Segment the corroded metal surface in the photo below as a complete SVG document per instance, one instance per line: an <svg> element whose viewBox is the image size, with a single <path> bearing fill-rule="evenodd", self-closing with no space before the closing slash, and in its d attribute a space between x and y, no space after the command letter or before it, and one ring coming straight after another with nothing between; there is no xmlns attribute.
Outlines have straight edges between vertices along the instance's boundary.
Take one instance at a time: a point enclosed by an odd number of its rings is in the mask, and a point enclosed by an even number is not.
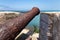
<svg viewBox="0 0 60 40"><path fill-rule="evenodd" d="M14 38L18 35L21 30L22 32L22 28L23 30L27 24L38 14L39 14L40 10L39 9L34 7L34 8L27 13L22 15L18 17L13 19L7 20L4 24L0 25L0 40L14 40Z"/></svg>

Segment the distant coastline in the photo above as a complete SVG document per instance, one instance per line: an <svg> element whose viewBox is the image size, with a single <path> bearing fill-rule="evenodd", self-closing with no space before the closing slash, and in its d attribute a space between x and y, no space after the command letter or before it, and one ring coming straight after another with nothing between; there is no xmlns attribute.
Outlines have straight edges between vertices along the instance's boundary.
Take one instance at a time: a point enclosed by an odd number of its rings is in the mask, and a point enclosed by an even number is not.
<svg viewBox="0 0 60 40"><path fill-rule="evenodd" d="M29 11L23 10L24 11L20 10L0 10L0 12L17 12L24 13Z"/></svg>

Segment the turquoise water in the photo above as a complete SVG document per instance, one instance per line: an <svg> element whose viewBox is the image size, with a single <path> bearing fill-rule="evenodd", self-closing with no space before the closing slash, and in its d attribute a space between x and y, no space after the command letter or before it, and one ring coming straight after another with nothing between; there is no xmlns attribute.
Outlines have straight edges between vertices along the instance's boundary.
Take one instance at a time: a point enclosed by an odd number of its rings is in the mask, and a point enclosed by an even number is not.
<svg viewBox="0 0 60 40"><path fill-rule="evenodd" d="M60 10L41 10L41 12L60 12Z"/></svg>
<svg viewBox="0 0 60 40"><path fill-rule="evenodd" d="M39 26L40 21L39 23L40 19L40 14L38 15L34 18L33 19L28 25L29 26L33 26L34 25Z"/></svg>

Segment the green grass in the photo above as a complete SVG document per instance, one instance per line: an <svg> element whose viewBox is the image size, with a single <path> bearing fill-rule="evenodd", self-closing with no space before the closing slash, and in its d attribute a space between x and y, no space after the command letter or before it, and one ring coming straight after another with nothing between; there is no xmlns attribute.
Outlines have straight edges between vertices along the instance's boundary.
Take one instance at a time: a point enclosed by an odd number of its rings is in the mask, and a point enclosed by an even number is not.
<svg viewBox="0 0 60 40"><path fill-rule="evenodd" d="M39 33L39 30L36 25L33 25L34 29L34 33Z"/></svg>

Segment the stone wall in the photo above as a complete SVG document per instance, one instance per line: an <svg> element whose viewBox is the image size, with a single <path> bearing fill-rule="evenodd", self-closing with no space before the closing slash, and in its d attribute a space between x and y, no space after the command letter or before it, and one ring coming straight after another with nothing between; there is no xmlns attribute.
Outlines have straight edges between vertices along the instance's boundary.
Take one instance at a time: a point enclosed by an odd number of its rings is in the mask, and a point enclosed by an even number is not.
<svg viewBox="0 0 60 40"><path fill-rule="evenodd" d="M40 40L60 40L60 12L59 14L55 13L49 13L51 14L47 13L42 13L40 16Z"/></svg>

